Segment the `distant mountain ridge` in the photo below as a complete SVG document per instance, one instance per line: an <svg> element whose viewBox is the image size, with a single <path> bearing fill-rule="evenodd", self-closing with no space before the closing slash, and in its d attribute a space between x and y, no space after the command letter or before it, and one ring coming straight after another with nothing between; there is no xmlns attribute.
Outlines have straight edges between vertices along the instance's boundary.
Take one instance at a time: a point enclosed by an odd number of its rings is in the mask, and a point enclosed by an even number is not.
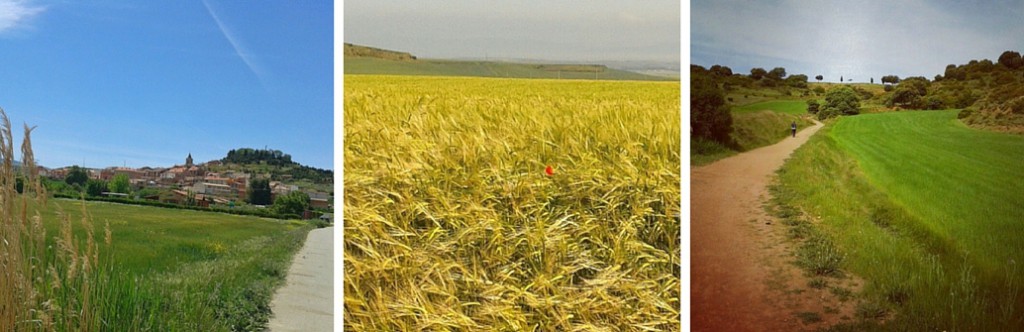
<svg viewBox="0 0 1024 332"><path fill-rule="evenodd" d="M452 76L511 78L569 79L612 80L678 81L678 77L648 75L632 71L618 69L602 64L572 61L561 61L555 62L524 60L490 60L421 59L409 53L345 43L344 70L346 74ZM627 62L619 62L618 66ZM671 70L672 64L667 65Z"/></svg>

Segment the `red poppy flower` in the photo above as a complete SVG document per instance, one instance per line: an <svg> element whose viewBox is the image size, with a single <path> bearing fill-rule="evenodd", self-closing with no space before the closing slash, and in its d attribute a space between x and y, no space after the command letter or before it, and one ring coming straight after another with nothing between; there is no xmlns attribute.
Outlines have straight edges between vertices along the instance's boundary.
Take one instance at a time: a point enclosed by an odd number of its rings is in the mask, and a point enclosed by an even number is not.
<svg viewBox="0 0 1024 332"><path fill-rule="evenodd" d="M545 172L548 176L554 175L553 174L554 170L553 169L550 165L546 167Z"/></svg>

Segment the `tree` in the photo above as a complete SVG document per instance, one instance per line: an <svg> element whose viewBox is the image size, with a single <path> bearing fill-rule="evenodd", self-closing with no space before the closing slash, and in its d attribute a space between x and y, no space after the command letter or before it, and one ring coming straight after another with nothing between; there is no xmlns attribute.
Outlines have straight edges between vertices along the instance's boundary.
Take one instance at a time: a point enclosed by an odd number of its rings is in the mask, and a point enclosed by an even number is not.
<svg viewBox="0 0 1024 332"><path fill-rule="evenodd" d="M859 100L855 91L847 86L842 86L830 90L826 93L825 100L825 104L818 113L818 118L823 119L840 115L854 115L859 114Z"/></svg>
<svg viewBox="0 0 1024 332"><path fill-rule="evenodd" d="M998 63L1010 69L1016 69L1024 66L1024 59L1019 52L1012 51L1004 51L998 59Z"/></svg>
<svg viewBox="0 0 1024 332"><path fill-rule="evenodd" d="M113 178L108 184L108 188L110 192L127 194L130 190L130 182L129 177L125 174L116 174Z"/></svg>
<svg viewBox="0 0 1024 332"><path fill-rule="evenodd" d="M798 74L796 75L792 75L786 78L785 81L787 85L798 88L807 88L807 76L802 74Z"/></svg>
<svg viewBox="0 0 1024 332"><path fill-rule="evenodd" d="M894 89L893 93L885 104L890 107L894 106L898 106L909 109L922 109L928 107L923 97L927 96L927 89L930 84L924 77L908 77L902 81L900 85Z"/></svg>
<svg viewBox="0 0 1024 332"><path fill-rule="evenodd" d="M888 83L895 84L899 83L900 80L898 76L894 75L886 75L881 78L882 83Z"/></svg>
<svg viewBox="0 0 1024 332"><path fill-rule="evenodd" d="M256 205L271 205L271 191L268 179L259 179L255 178L250 181L248 191L248 203Z"/></svg>
<svg viewBox="0 0 1024 332"><path fill-rule="evenodd" d="M766 76L768 73L765 69L761 68L752 68L751 71L750 77L756 80L758 80Z"/></svg>
<svg viewBox="0 0 1024 332"><path fill-rule="evenodd" d="M715 141L724 144L731 144L730 134L732 130L732 117L729 109L725 105L725 100L723 94L713 80L703 75L691 76L691 102L690 115L691 137L697 139L705 139Z"/></svg>
<svg viewBox="0 0 1024 332"><path fill-rule="evenodd" d="M777 80L781 80L786 77L786 70L782 67L774 67L769 73L768 71L767 77L771 79Z"/></svg>
<svg viewBox="0 0 1024 332"><path fill-rule="evenodd" d="M901 85L894 90L891 98L886 101L886 105L890 107L895 106L911 109L918 109L921 103L920 96L914 88Z"/></svg>
<svg viewBox="0 0 1024 332"><path fill-rule="evenodd" d="M291 214L300 215L310 207L310 199L307 193L299 191L293 191L293 192L277 197L275 200L272 208L279 214Z"/></svg>
<svg viewBox="0 0 1024 332"><path fill-rule="evenodd" d="M104 191L108 189L108 184L104 181L101 180L89 179L86 184L86 194L90 196L101 196Z"/></svg>
<svg viewBox="0 0 1024 332"><path fill-rule="evenodd" d="M715 75L717 75L723 77L728 77L733 75L732 69L726 66L717 65L713 65L710 69L710 72Z"/></svg>
<svg viewBox="0 0 1024 332"><path fill-rule="evenodd" d="M841 76L840 81L841 84L844 80L843 76Z"/></svg>
<svg viewBox="0 0 1024 332"><path fill-rule="evenodd" d="M966 71L963 67L959 67L953 64L950 64L946 66L943 76L945 79L956 80L966 80Z"/></svg>
<svg viewBox="0 0 1024 332"><path fill-rule="evenodd" d="M65 182L71 185L75 184L84 185L89 178L88 174L86 170L80 167L76 166L71 166L65 178Z"/></svg>
<svg viewBox="0 0 1024 332"><path fill-rule="evenodd" d="M815 79L820 82L821 81L823 80L823 75L818 75L814 77L816 78Z"/></svg>
<svg viewBox="0 0 1024 332"><path fill-rule="evenodd" d="M870 78L870 83L873 84L874 80L873 81L873 77Z"/></svg>
<svg viewBox="0 0 1024 332"><path fill-rule="evenodd" d="M812 100L807 100L807 109L808 113L812 114L816 114L819 112L819 108L820 106L817 100L811 99Z"/></svg>
<svg viewBox="0 0 1024 332"><path fill-rule="evenodd" d="M900 87L904 86L912 88L916 91L919 96L923 96L927 94L927 89L930 85L930 82L926 78L919 76L914 77L909 77L901 81Z"/></svg>

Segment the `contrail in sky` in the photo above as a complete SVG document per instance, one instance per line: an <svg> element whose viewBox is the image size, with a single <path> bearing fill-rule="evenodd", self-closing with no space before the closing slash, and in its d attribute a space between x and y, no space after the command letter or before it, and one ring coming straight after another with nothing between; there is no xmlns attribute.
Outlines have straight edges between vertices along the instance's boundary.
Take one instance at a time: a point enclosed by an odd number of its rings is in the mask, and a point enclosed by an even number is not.
<svg viewBox="0 0 1024 332"><path fill-rule="evenodd" d="M36 7L28 5L26 1L16 0L0 0L0 32L3 32L24 23L44 10L44 7Z"/></svg>
<svg viewBox="0 0 1024 332"><path fill-rule="evenodd" d="M233 47L237 54L258 79L263 87L266 88L266 84L262 70L254 63L250 53L238 42L232 33L221 21L214 11L209 5L207 0L202 0L204 5L224 36Z"/></svg>

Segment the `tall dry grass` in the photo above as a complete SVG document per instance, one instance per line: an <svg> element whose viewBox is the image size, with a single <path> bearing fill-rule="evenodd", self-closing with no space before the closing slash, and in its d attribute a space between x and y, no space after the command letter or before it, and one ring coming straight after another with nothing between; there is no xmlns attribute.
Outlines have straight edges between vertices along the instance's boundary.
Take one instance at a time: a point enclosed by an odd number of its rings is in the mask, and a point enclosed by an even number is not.
<svg viewBox="0 0 1024 332"><path fill-rule="evenodd" d="M47 245L47 234L40 209L47 205L47 195L40 181L32 151L30 135L33 127L25 126L22 146L21 175L24 186L23 193L17 193L16 184L18 175L14 163L14 146L10 122L5 112L0 108L0 229L0 331L99 331L103 325L96 315L98 308L94 298L103 292L99 264L99 244L94 240L93 226L84 206L80 224L87 231L84 238L73 236L73 223L62 213L60 233L53 246ZM108 226L103 241L109 247L111 239Z"/></svg>

